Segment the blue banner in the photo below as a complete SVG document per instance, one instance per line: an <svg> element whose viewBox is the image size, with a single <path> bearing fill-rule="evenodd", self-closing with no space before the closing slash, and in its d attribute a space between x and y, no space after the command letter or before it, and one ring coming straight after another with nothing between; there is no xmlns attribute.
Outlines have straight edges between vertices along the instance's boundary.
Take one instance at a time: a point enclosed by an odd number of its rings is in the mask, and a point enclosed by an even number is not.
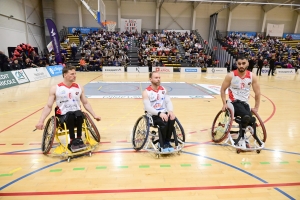
<svg viewBox="0 0 300 200"><path fill-rule="evenodd" d="M291 36L293 40L300 40L300 34L288 33L284 33L283 36L283 38L286 38L287 36Z"/></svg>
<svg viewBox="0 0 300 200"><path fill-rule="evenodd" d="M78 30L83 34L87 34L92 32L97 31L100 29L96 27L68 27L68 30L69 34L73 34L77 29L78 32Z"/></svg>
<svg viewBox="0 0 300 200"><path fill-rule="evenodd" d="M236 34L241 36L245 34L248 38L253 37L254 37L258 34L255 32L249 32L235 31L230 31L229 33L228 31L228 36L232 36L232 32L234 36L234 34Z"/></svg>
<svg viewBox="0 0 300 200"><path fill-rule="evenodd" d="M62 75L62 71L63 67L62 65L55 65L53 66L48 66L46 67L51 77L55 76Z"/></svg>
<svg viewBox="0 0 300 200"><path fill-rule="evenodd" d="M59 34L58 34L56 26L54 22L50 19L46 19L46 21L48 28L52 43L55 55L55 59L56 63L62 63L62 61L60 51L60 47Z"/></svg>

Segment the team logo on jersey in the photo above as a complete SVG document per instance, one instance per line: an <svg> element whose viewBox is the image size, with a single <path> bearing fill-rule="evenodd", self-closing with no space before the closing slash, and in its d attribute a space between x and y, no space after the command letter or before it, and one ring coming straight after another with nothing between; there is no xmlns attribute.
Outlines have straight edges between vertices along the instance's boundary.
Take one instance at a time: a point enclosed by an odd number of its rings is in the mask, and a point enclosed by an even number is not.
<svg viewBox="0 0 300 200"><path fill-rule="evenodd" d="M249 82L248 85L251 85L251 82Z"/></svg>
<svg viewBox="0 0 300 200"><path fill-rule="evenodd" d="M245 88L245 84L243 83L241 83L241 89Z"/></svg>
<svg viewBox="0 0 300 200"><path fill-rule="evenodd" d="M165 91L162 91L162 94L165 94Z"/></svg>
<svg viewBox="0 0 300 200"><path fill-rule="evenodd" d="M69 95L69 99L72 99L72 96L70 92Z"/></svg>
<svg viewBox="0 0 300 200"><path fill-rule="evenodd" d="M78 92L74 93L77 95L80 93Z"/></svg>
<svg viewBox="0 0 300 200"><path fill-rule="evenodd" d="M62 90L60 94L63 94L61 95L66 94L66 92L64 89L63 92Z"/></svg>

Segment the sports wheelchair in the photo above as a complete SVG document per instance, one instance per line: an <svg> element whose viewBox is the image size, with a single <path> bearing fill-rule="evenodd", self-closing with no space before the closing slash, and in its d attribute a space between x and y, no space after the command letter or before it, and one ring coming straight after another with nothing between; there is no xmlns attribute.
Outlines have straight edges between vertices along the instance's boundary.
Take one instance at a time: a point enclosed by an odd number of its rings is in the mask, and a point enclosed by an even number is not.
<svg viewBox="0 0 300 200"><path fill-rule="evenodd" d="M180 153L184 147L185 141L185 135L184 130L182 126L177 118L175 118L175 122L172 137L170 142L175 144L174 151L170 152L162 152L159 146L159 135L161 135L160 127L159 126L154 124L152 117L152 116L145 112L145 114L138 118L133 128L132 135L132 139L131 139L133 147L136 151L143 149L146 151L151 152L155 154L157 159L162 154L169 154L176 153L176 151L179 155Z"/></svg>
<svg viewBox="0 0 300 200"><path fill-rule="evenodd" d="M58 117L54 116L50 117L46 123L43 133L42 143L41 147L43 154L47 155L51 149L51 154L59 156L63 158L67 158L67 161L70 162L71 158L87 154L90 156L92 155L92 152L97 146L100 142L100 135L96 126L89 115L83 111L82 137L83 142L87 146L84 149L76 152L72 152L68 147L69 135L69 131L67 128L66 123L60 123ZM53 147L54 137L57 143ZM76 133L76 128L74 129L75 133Z"/></svg>
<svg viewBox="0 0 300 200"><path fill-rule="evenodd" d="M241 124L241 116L234 117L234 108L231 102L227 101L228 110L227 108L226 111L219 111L214 120L212 126L211 130L212 138L213 142L218 143L224 142L223 144L231 146L235 148L238 155L242 151L255 151L259 154L262 148L263 150L266 140L267 136L266 129L263 122L259 116L256 111L251 110L252 116L256 119L252 126L250 125L246 126L244 134ZM234 120L237 124L233 125ZM235 128L235 130L232 129Z"/></svg>

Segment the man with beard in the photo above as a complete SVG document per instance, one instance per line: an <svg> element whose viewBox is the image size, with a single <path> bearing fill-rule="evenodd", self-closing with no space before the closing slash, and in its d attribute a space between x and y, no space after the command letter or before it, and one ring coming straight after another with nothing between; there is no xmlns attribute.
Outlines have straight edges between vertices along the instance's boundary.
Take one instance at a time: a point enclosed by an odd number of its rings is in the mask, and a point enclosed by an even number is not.
<svg viewBox="0 0 300 200"><path fill-rule="evenodd" d="M167 91L164 87L160 85L160 74L157 72L151 72L149 75L149 80L150 78L151 85L147 87L144 91L142 95L144 104L145 111L152 116L154 124L159 126L161 131L161 135L159 135L159 145L161 152L173 152L174 150L173 146L170 143L171 138L174 127L175 119L175 115L173 112L173 106L171 101L169 95L167 95Z"/></svg>
<svg viewBox="0 0 300 200"><path fill-rule="evenodd" d="M227 108L226 96L225 92L228 87L229 98L228 102L231 102L234 108L234 116L240 116L241 120L240 124L244 133L246 127L255 123L255 119L252 115L248 102L250 95L251 84L255 95L255 105L253 109L254 112L258 112L260 101L260 88L258 84L257 77L255 74L247 70L249 64L247 59L243 56L239 56L237 59L237 70L232 71L230 74L227 74L222 84L220 92L221 92L221 97L223 104L222 111L225 111L228 107ZM243 141L239 140L239 144L242 144Z"/></svg>

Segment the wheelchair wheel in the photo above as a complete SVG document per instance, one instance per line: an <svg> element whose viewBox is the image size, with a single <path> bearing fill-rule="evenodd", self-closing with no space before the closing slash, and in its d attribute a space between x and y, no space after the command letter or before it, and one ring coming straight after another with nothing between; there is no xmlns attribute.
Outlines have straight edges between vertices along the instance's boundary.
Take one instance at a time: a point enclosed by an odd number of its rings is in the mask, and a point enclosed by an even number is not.
<svg viewBox="0 0 300 200"><path fill-rule="evenodd" d="M56 116L51 116L53 117L49 118L45 126L43 133L42 143L41 147L43 154L48 154L51 148L52 148L53 140L54 142L54 137L56 133L56 127L57 121L55 117Z"/></svg>
<svg viewBox="0 0 300 200"><path fill-rule="evenodd" d="M149 134L149 130L150 126L148 117L144 115L139 118L138 119L135 124L132 133L132 142L133 148L137 151L141 150L144 146L147 140Z"/></svg>
<svg viewBox="0 0 300 200"><path fill-rule="evenodd" d="M86 120L86 122L87 128L92 136L95 140L95 141L99 143L100 141L100 135L98 130L96 126L91 118L88 114L89 113L83 112L84 116Z"/></svg>
<svg viewBox="0 0 300 200"><path fill-rule="evenodd" d="M216 116L213 122L211 130L212 138L212 139L215 143L219 143L223 141L228 135L232 126L233 118L232 110L228 108L224 113L221 109L217 115Z"/></svg>
<svg viewBox="0 0 300 200"><path fill-rule="evenodd" d="M174 126L177 137L177 140L183 142L185 142L185 135L184 130L182 126L177 118L175 118L175 122Z"/></svg>
<svg viewBox="0 0 300 200"><path fill-rule="evenodd" d="M256 134L259 139L263 142L265 143L267 138L267 136L266 129L262 120L258 114L252 110L251 110L254 118L255 117L256 119Z"/></svg>

